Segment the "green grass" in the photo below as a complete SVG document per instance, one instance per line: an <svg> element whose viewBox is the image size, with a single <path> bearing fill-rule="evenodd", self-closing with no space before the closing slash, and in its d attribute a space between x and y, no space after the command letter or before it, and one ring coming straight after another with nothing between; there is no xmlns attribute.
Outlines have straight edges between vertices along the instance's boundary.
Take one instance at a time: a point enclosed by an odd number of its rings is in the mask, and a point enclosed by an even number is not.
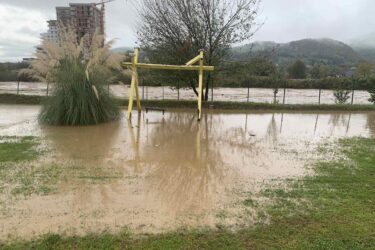
<svg viewBox="0 0 375 250"><path fill-rule="evenodd" d="M214 102L210 102L204 103L204 109L211 109L234 110L259 110L300 111L371 111L375 111L375 105L360 105L338 104L324 104L320 105L314 104L288 104L284 105L280 104L236 102L222 102L216 101ZM143 107L157 107L169 109L197 109L197 101L187 101L183 100L179 101L175 100L145 100L141 102ZM34 96L26 96L10 94L0 94L0 103L7 104L26 104L37 105L44 104L49 99L48 97ZM115 99L121 106L128 106L128 100L122 99Z"/></svg>
<svg viewBox="0 0 375 250"><path fill-rule="evenodd" d="M9 244L0 245L1 249L374 249L375 243L375 140L371 139L355 138L340 141L337 150L342 150L343 156L333 162L320 162L315 167L316 175L289 182L280 188L265 190L262 195L273 199L275 201L265 210L271 217L269 224L261 224L236 232L231 232L223 230L181 231L155 235L134 236L126 231L120 234L113 235L106 233L81 237L66 237L55 235L47 235L41 238L30 241L20 240ZM253 200L249 198L243 201L245 206L253 206Z"/></svg>
<svg viewBox="0 0 375 250"><path fill-rule="evenodd" d="M15 162L31 160L35 159L38 155L36 148L37 144L34 137L24 137L20 138L14 137L0 137L0 164L6 162Z"/></svg>
<svg viewBox="0 0 375 250"><path fill-rule="evenodd" d="M26 95L6 94L0 94L0 103L3 104L19 104L36 105L40 105L44 103L48 98L49 97L41 96Z"/></svg>
<svg viewBox="0 0 375 250"><path fill-rule="evenodd" d="M34 194L37 195L47 195L52 193L56 191L57 183L61 180L62 170L58 166L52 165L35 166L35 165L22 164L22 165L15 166L9 165L8 168L13 168L6 171L2 171L3 173L0 172L1 179L5 181L10 189L10 194L13 196L21 196L26 197Z"/></svg>
<svg viewBox="0 0 375 250"><path fill-rule="evenodd" d="M39 142L33 137L0 137L0 193L4 192L9 193L13 196L21 195L26 196L33 194L41 194L43 195L51 193L54 189L55 185L59 181L60 171L57 167L52 165L46 166L36 166L31 162L37 159L43 152L38 149Z"/></svg>

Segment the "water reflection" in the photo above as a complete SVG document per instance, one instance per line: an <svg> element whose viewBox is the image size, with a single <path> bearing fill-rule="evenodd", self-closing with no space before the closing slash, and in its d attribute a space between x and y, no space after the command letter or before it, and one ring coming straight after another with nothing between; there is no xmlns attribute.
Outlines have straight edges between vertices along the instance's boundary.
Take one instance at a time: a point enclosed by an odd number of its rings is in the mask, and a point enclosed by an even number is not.
<svg viewBox="0 0 375 250"><path fill-rule="evenodd" d="M63 158L68 159L80 160L83 163L102 163L111 154L111 150L114 145L116 139L121 131L119 122L114 122L97 126L71 127L42 126L42 130L44 134L49 140L54 148L61 154Z"/></svg>
<svg viewBox="0 0 375 250"><path fill-rule="evenodd" d="M62 180L58 183L60 192L70 192L74 190L73 202L74 206L79 208L92 206L92 203L100 201L104 204L109 200L109 192L115 188L119 180L123 175L123 169L117 164L113 164L112 157L117 138L121 132L119 121L97 126L71 127L63 127L43 126L42 129L44 135L47 139L48 148L52 150L53 159L49 159L50 163L56 167L60 168ZM111 184L99 186L101 184L107 184Z"/></svg>
<svg viewBox="0 0 375 250"><path fill-rule="evenodd" d="M318 126L319 118L319 114L317 114L316 117L314 129L314 136L315 136Z"/></svg>
<svg viewBox="0 0 375 250"><path fill-rule="evenodd" d="M269 124L267 129L266 136L267 134L267 139L271 140L274 145L278 140L278 135L281 133L282 129L283 115L282 113L282 118L280 128L280 132L279 131L276 121L275 117L275 113L274 115L273 113Z"/></svg>
<svg viewBox="0 0 375 250"><path fill-rule="evenodd" d="M183 211L198 212L208 208L215 199L215 193L221 191L225 188L225 177L230 171L225 172L226 168L219 149L215 147L215 141L210 134L209 127L212 127L212 120L206 115L202 118L202 123L197 123L195 118L192 116L175 113L169 115L168 122L153 125L153 129L154 133L150 136L148 146L144 147L143 159L151 170L147 180L148 192L158 197L163 204L168 206L171 212L179 212Z"/></svg>
<svg viewBox="0 0 375 250"><path fill-rule="evenodd" d="M230 182L230 178L223 178L227 176L242 175L249 172L250 167L253 172L267 174L266 169L271 170L270 165L286 167L286 163L297 164L285 153L287 149L304 153L306 149L305 144L316 143L327 138L338 138L348 136L367 136L374 135L375 127L375 113L345 113L341 112L327 113L258 113L235 114L205 113L201 123L197 123L193 114L188 112L171 112L165 117L156 113L135 115L131 121L119 122L97 126L76 128L60 127L46 127L42 129L64 161L73 161L75 165L86 166L90 170L93 165L98 173L100 169L115 172L123 176L132 175L138 175L147 176L146 185L151 188L148 192L153 195L157 192L167 204L178 204L182 207L188 207L186 196L196 200L202 199L202 203L208 202L202 195L210 196L200 190L208 190L217 191L217 184L226 180Z"/></svg>
<svg viewBox="0 0 375 250"><path fill-rule="evenodd" d="M329 123L332 124L332 128L334 128L342 126L347 126L347 124L351 114L345 114L335 113L330 115L330 119Z"/></svg>
<svg viewBox="0 0 375 250"><path fill-rule="evenodd" d="M134 157L130 160L130 164L133 165L135 173L139 173L141 170L140 146L141 142L140 140L141 128L142 124L141 123L141 115L138 115L137 122L134 126L132 120L128 120L127 123L128 130L130 135L131 145L133 152Z"/></svg>

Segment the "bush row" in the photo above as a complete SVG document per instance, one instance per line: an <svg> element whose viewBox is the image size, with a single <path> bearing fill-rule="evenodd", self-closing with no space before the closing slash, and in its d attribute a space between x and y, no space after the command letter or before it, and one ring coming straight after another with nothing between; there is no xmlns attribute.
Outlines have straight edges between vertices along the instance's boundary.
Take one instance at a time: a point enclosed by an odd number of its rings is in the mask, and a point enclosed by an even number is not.
<svg viewBox="0 0 375 250"><path fill-rule="evenodd" d="M247 88L247 87L256 88L281 88L306 89L347 89L366 90L375 88L369 81L360 80L356 80L349 78L339 78L309 79L302 79L298 80L294 79L277 79L269 77L250 77L246 79L220 78L215 78L215 87ZM25 82L32 81L32 79L19 79L16 72L9 71L7 72L0 72L0 81L19 81ZM141 85L144 84L148 86L161 86L160 80L158 80L146 75L146 77L141 77ZM130 84L130 78L131 77L119 74L114 74L113 83L117 83L120 81L126 84ZM186 83L180 83L180 87L185 87L190 86ZM165 81L165 84L170 85L175 85L172 83Z"/></svg>

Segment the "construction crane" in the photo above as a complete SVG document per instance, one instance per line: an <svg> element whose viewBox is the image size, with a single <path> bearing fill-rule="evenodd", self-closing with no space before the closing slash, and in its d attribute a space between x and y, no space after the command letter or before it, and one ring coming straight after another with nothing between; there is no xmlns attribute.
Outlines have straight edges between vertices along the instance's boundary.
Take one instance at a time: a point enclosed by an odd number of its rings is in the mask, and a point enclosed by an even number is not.
<svg viewBox="0 0 375 250"><path fill-rule="evenodd" d="M115 1L116 0L101 0L101 2L99 3L93 3L94 6L102 5L101 8L101 12L103 23L103 29L102 31L104 35L105 31L104 29L105 25L105 4Z"/></svg>
<svg viewBox="0 0 375 250"><path fill-rule="evenodd" d="M95 6L100 5L102 5L104 7L105 4L108 3L115 1L116 0L103 0L99 3L94 3Z"/></svg>
<svg viewBox="0 0 375 250"><path fill-rule="evenodd" d="M115 1L116 0L101 0L101 2L99 3L93 3L93 5L98 6L98 5L102 5L101 10L104 15L105 9L105 4Z"/></svg>

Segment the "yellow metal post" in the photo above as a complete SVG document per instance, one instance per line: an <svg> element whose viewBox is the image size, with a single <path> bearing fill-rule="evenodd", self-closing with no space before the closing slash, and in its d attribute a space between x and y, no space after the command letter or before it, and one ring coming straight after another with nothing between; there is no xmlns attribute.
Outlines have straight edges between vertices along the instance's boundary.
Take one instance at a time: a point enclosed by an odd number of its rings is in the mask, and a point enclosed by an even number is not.
<svg viewBox="0 0 375 250"><path fill-rule="evenodd" d="M135 48L134 55L132 59L132 77L130 91L129 97L128 112L128 118L130 119L132 114L134 98L134 90L136 91L137 105L138 110L139 112L141 108L140 103L139 93L138 86L138 76L137 67L139 56L139 48Z"/></svg>
<svg viewBox="0 0 375 250"><path fill-rule="evenodd" d="M134 90L136 94L137 106L138 111L141 111L141 105L139 91L138 68L161 70L174 70L195 71L199 72L199 81L198 105L198 120L200 121L202 117L202 108L203 86L203 77L204 71L214 71L214 66L204 66L204 52L205 51L201 50L199 55L188 62L184 65L175 65L153 64L139 63L139 50L140 49L136 48L131 63L127 62L123 62L122 65L123 68L132 68L132 77L130 91L128 109L128 117L130 120L132 112L134 100ZM198 63L199 61L199 65L193 65Z"/></svg>
<svg viewBox="0 0 375 250"><path fill-rule="evenodd" d="M186 66L191 66L195 64L200 61L201 57L201 55L199 55L197 56L188 62L187 61Z"/></svg>
<svg viewBox="0 0 375 250"><path fill-rule="evenodd" d="M203 76L204 68L203 70L204 64L204 53L202 49L200 52L199 70L199 85L198 102L198 121L202 120L201 119L202 113L202 104L203 86Z"/></svg>
<svg viewBox="0 0 375 250"><path fill-rule="evenodd" d="M191 71L199 71L199 65L195 66L196 65L172 65L158 64L138 63L137 64L137 68L140 69L162 70L166 70ZM214 71L215 68L212 66L203 66L203 70L206 71ZM133 64L129 62L123 62L122 65L125 68L132 68L132 66Z"/></svg>
<svg viewBox="0 0 375 250"><path fill-rule="evenodd" d="M140 99L139 88L138 73L136 75L136 85L135 89L136 93L137 104L137 108L138 112L141 112L141 104Z"/></svg>

